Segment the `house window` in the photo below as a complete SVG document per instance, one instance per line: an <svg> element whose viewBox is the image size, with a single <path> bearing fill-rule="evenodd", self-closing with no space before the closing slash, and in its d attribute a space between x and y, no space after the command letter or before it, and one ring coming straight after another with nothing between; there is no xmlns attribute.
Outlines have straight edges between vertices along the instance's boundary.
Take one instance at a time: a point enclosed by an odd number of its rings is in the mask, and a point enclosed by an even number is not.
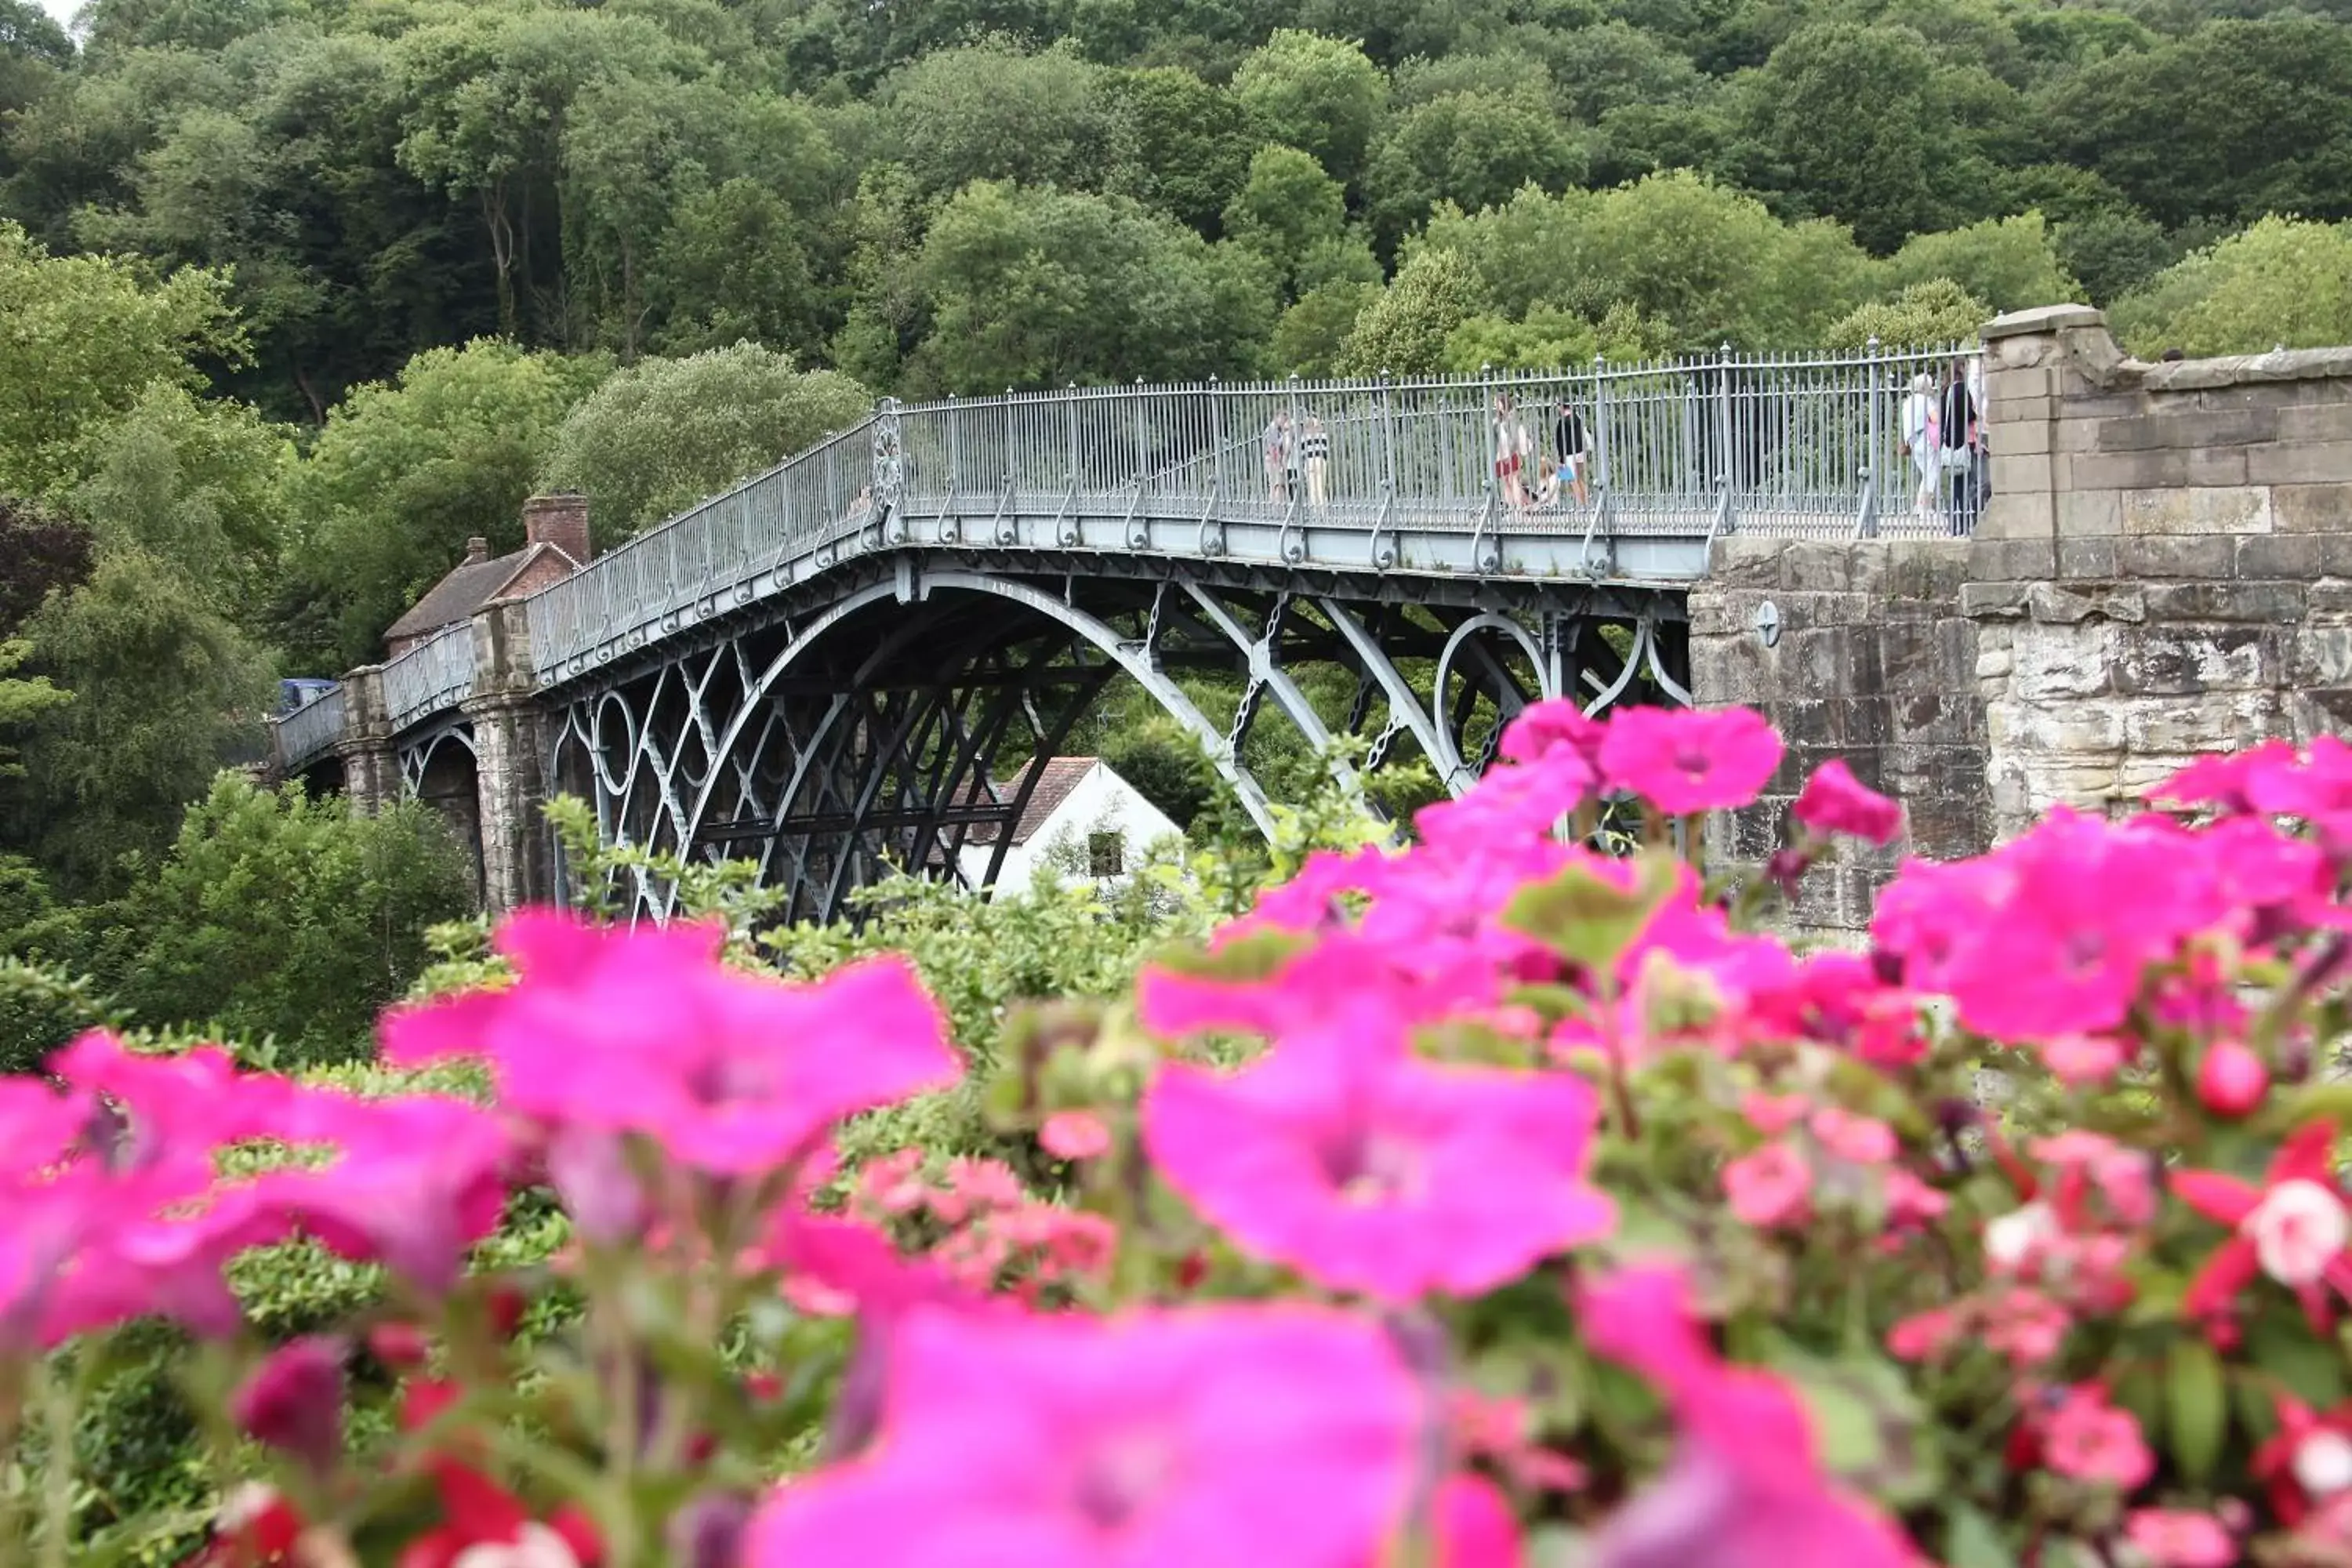
<svg viewBox="0 0 2352 1568"><path fill-rule="evenodd" d="M1093 878L1108 878L1120 876L1123 871L1123 837L1115 830L1089 833L1087 840L1088 873Z"/></svg>

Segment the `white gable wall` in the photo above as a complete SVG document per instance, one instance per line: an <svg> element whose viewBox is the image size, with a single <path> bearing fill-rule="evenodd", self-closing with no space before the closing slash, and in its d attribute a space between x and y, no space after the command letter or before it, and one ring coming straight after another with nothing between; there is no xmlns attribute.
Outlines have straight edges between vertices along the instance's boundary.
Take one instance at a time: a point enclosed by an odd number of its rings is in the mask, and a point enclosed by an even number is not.
<svg viewBox="0 0 2352 1568"><path fill-rule="evenodd" d="M1152 844L1163 837L1181 837L1176 824L1107 765L1097 762L1027 841L1008 847L996 886L1004 892L1026 890L1042 858L1055 846L1075 847L1077 870L1061 869L1064 880L1084 880L1087 839L1092 833L1117 831L1121 838L1122 881L1132 873ZM986 872L993 846L966 846L959 856L966 881L976 887Z"/></svg>

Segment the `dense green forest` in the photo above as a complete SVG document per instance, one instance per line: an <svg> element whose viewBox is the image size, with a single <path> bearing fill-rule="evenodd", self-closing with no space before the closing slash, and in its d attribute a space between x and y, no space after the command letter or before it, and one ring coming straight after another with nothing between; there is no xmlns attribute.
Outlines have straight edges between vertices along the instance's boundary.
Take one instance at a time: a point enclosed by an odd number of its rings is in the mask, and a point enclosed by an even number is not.
<svg viewBox="0 0 2352 1568"><path fill-rule="evenodd" d="M186 983L143 1004L153 1016L201 1016L210 958L173 957L167 926L234 916L236 900L194 909L192 865L270 897L363 902L388 986L416 956L391 927L463 896L446 865L420 881L383 871L394 838L324 854L341 829L296 805L218 795L213 773L252 750L275 675L329 674L379 656L381 629L478 535L512 549L534 487L584 489L604 546L853 419L873 398L1142 377L1465 370L1709 349L1948 341L1998 310L2087 297L2136 348L2202 353L2352 339L2352 35L2338 0L92 0L69 35L27 0L0 0L0 956Z"/></svg>

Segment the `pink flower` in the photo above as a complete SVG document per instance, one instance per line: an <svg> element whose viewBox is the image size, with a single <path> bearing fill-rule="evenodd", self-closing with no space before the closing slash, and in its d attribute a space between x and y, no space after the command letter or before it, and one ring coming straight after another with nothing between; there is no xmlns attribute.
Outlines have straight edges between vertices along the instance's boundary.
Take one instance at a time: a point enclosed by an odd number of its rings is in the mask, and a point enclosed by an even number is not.
<svg viewBox="0 0 2352 1568"><path fill-rule="evenodd" d="M1040 1129L1039 1141L1045 1151L1059 1159L1076 1162L1097 1157L1108 1151L1110 1145L1110 1131L1098 1116L1087 1111L1062 1111L1050 1116Z"/></svg>
<svg viewBox="0 0 2352 1568"><path fill-rule="evenodd" d="M2230 1568L2241 1559L2238 1544L2225 1527L2209 1513L2171 1510L2137 1510L2126 1516L2125 1536L2154 1568Z"/></svg>
<svg viewBox="0 0 2352 1568"><path fill-rule="evenodd" d="M1902 831L1903 809L1897 803L1861 784L1843 760L1833 758L1824 763L1807 782L1791 809L1796 821L1822 835L1848 835L1882 847L1891 843Z"/></svg>
<svg viewBox="0 0 2352 1568"><path fill-rule="evenodd" d="M1594 792L1596 779L1590 763L1574 749L1558 748L1525 763L1490 769L1464 796L1423 806L1413 816L1414 826L1426 844L1441 851L1477 851L1500 843L1541 838Z"/></svg>
<svg viewBox="0 0 2352 1568"><path fill-rule="evenodd" d="M1787 1142L1775 1142L1732 1161L1723 1168L1722 1180L1730 1208L1742 1222L1761 1229L1798 1224L1809 1212L1812 1176L1802 1153Z"/></svg>
<svg viewBox="0 0 2352 1568"><path fill-rule="evenodd" d="M1436 1552L1432 1568L1519 1568L1525 1559L1517 1524L1507 1500L1493 1483L1474 1473L1455 1471L1440 1483L1433 1506ZM1394 1557L1367 1559L1364 1568L1377 1568Z"/></svg>
<svg viewBox="0 0 2352 1568"><path fill-rule="evenodd" d="M2069 1479L2115 1486L2127 1494L2145 1484L2154 1473L2156 1461L2131 1414L2109 1405L2104 1390L2095 1385L2079 1385L2069 1389L2041 1436L2044 1460L2053 1472Z"/></svg>
<svg viewBox="0 0 2352 1568"><path fill-rule="evenodd" d="M1418 1384L1377 1327L1344 1314L1297 1304L1141 1312L1112 1320L973 1318L923 1312L898 1331L877 1439L863 1459L790 1482L772 1495L751 1531L745 1568L925 1568L957 1562L1019 1563L1034 1568L1198 1568L1199 1564L1278 1562L1289 1568L1351 1568L1371 1560L1401 1523L1410 1500L1423 1415Z"/></svg>
<svg viewBox="0 0 2352 1568"><path fill-rule="evenodd" d="M1936 1359L1958 1341L1964 1327L1960 1315L1951 1309L1932 1309L1898 1321L1890 1329L1885 1341L1889 1353L1903 1361L1918 1362Z"/></svg>
<svg viewBox="0 0 2352 1568"><path fill-rule="evenodd" d="M1740 1103L1741 1113L1752 1127L1766 1137L1774 1137L1802 1121L1811 1104L1804 1096L1797 1094L1774 1095L1753 1089L1743 1095Z"/></svg>
<svg viewBox="0 0 2352 1568"><path fill-rule="evenodd" d="M2229 1119L2242 1118L2261 1105L2269 1089L2269 1074L2260 1057L2242 1042L2226 1039L2215 1042L2207 1050L2199 1068L2196 1086L2200 1102L2214 1115Z"/></svg>
<svg viewBox="0 0 2352 1568"><path fill-rule="evenodd" d="M241 1429L257 1440L288 1453L322 1476L331 1468L341 1454L345 1342L312 1335L294 1341L271 1353L233 1396L229 1413Z"/></svg>
<svg viewBox="0 0 2352 1568"><path fill-rule="evenodd" d="M1949 1200L1946 1194L1929 1185L1907 1171L1897 1168L1885 1172L1885 1184L1890 1225L1897 1227L1925 1224L1941 1216L1949 1209Z"/></svg>
<svg viewBox="0 0 2352 1568"><path fill-rule="evenodd" d="M2042 1042L2037 1049L2042 1063L2061 1082L2072 1087L2094 1086L2105 1083L2138 1053L2137 1042L2100 1035L2063 1035Z"/></svg>
<svg viewBox="0 0 2352 1568"><path fill-rule="evenodd" d="M1404 1026L1376 988L1334 1005L1318 1022L1287 1029L1266 1055L1231 1075L1184 1063L1163 1067L1147 1091L1141 1110L1144 1147L1161 1177L1246 1252L1294 1268L1323 1286L1406 1303L1433 1289L1474 1295L1517 1277L1540 1259L1610 1231L1613 1207L1581 1177L1599 1109L1592 1089L1578 1077L1423 1061L1407 1051Z"/></svg>
<svg viewBox="0 0 2352 1568"><path fill-rule="evenodd" d="M1599 752L1608 731L1608 726L1586 714L1571 699L1553 697L1527 705L1505 730L1497 749L1507 761L1522 763L1533 763L1559 749L1569 750L1597 768Z"/></svg>
<svg viewBox="0 0 2352 1568"><path fill-rule="evenodd" d="M1603 1525L1591 1545L1592 1568L1782 1568L1788 1564L1836 1563L1841 1568L1910 1568L1912 1554L1900 1531L1822 1472L1810 1421L1794 1394L1770 1374L1718 1362L1692 1321L1686 1286L1671 1268L1630 1268L1582 1288L1577 1301L1580 1330L1594 1351L1639 1373L1661 1393L1679 1428L1680 1444L1668 1468Z"/></svg>
<svg viewBox="0 0 2352 1568"><path fill-rule="evenodd" d="M1783 749L1780 737L1760 715L1743 708L1701 710L1636 707L1616 710L1599 753L1603 774L1610 784L1644 798L1664 813L1676 816L1742 806L1755 800L1779 765Z"/></svg>
<svg viewBox="0 0 2352 1568"><path fill-rule="evenodd" d="M2264 1275L2294 1292L2315 1332L2330 1338L2332 1312L2325 1285L2345 1299L2352 1299L2352 1223L2336 1187L2330 1155L2335 1131L2332 1121L2313 1121L2286 1139L2274 1155L2260 1189L2233 1175L2198 1170L2175 1171L2169 1179L2173 1192L2191 1208L2234 1231L2231 1238L2217 1248L2191 1281L2182 1309L2192 1318L2210 1319L2227 1312L2236 1297Z"/></svg>
<svg viewBox="0 0 2352 1568"><path fill-rule="evenodd" d="M370 1100L323 1090L307 1090L303 1117L289 1131L289 1142L332 1145L339 1158L322 1167L270 1172L257 1185L266 1200L338 1255L357 1261L381 1261L422 1291L439 1296L456 1285L471 1246L496 1227L508 1196L507 1176L516 1151L500 1120L472 1104L446 1096L414 1095L395 1100Z"/></svg>
<svg viewBox="0 0 2352 1568"><path fill-rule="evenodd" d="M521 975L518 984L389 1013L383 1024L385 1058L398 1065L471 1055L491 1061L504 1106L548 1122L650 1134L677 1163L729 1176L763 1173L803 1159L835 1121L951 1082L961 1069L940 1014L902 959L879 957L843 967L814 984L793 984L730 970L717 960L722 934L715 926L603 929L557 910L529 910L508 919L495 941Z"/></svg>
<svg viewBox="0 0 2352 1568"><path fill-rule="evenodd" d="M2270 741L2244 752L2202 756L2146 792L2145 798L2187 805L2212 805L2225 812L2242 813L2252 809L2247 795L2251 780L2257 774L2296 766L2294 749L2284 741Z"/></svg>
<svg viewBox="0 0 2352 1568"><path fill-rule="evenodd" d="M1832 1105L1815 1111L1810 1127L1825 1150L1838 1158L1863 1164L1882 1164L1893 1160L1899 1147L1893 1130L1883 1121L1850 1113Z"/></svg>

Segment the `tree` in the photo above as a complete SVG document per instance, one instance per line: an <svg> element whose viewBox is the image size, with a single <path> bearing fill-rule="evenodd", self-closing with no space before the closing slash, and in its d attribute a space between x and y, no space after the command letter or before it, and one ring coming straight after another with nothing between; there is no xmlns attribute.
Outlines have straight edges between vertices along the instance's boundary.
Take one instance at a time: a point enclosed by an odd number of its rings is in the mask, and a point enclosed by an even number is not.
<svg viewBox="0 0 2352 1568"><path fill-rule="evenodd" d="M1996 313L2073 300L2083 291L2057 257L2051 230L2037 211L2012 217L1986 221L1950 231L1914 237L1888 261L1887 277L1899 289L1939 279L1954 281L1969 295L1990 305Z"/></svg>
<svg viewBox="0 0 2352 1568"><path fill-rule="evenodd" d="M555 437L541 485L585 492L599 535L608 541L625 539L681 509L771 467L861 417L872 404L866 388L834 372L800 373L786 354L744 342L680 359L648 359L611 377L572 410Z"/></svg>
<svg viewBox="0 0 2352 1568"><path fill-rule="evenodd" d="M93 542L87 529L26 501L0 495L0 637L12 634L40 607L52 592L70 591L89 575Z"/></svg>
<svg viewBox="0 0 2352 1568"><path fill-rule="evenodd" d="M2118 334L2131 349L2149 357L2174 346L2193 356L2260 353L2276 346L2315 347L2352 342L2352 223L2319 224L2270 216L2210 249L2199 251L2159 275L2142 291L2117 302L2112 313Z"/></svg>
<svg viewBox="0 0 2352 1568"><path fill-rule="evenodd" d="M1892 301L1876 301L1859 307L1829 327L1824 335L1825 347L1852 350L1864 348L1874 339L1885 349L1940 349L1974 341L1983 324L1994 315L1995 309L1950 279L1941 278L1906 285Z"/></svg>
<svg viewBox="0 0 2352 1568"><path fill-rule="evenodd" d="M49 257L15 223L0 220L0 491L54 500L89 471L98 454L97 440L110 420L132 407L154 380L192 387L201 384L194 362L199 354L235 355L242 343L224 296L226 280L216 273L190 269L149 284L130 261L88 257Z"/></svg>
<svg viewBox="0 0 2352 1568"><path fill-rule="evenodd" d="M1276 325L1272 345L1273 367L1277 373L1322 379L1337 374L1344 348L1365 308L1383 293L1379 282L1339 279L1307 290L1282 313Z"/></svg>
<svg viewBox="0 0 2352 1568"><path fill-rule="evenodd" d="M1525 185L1555 190L1581 179L1585 161L1559 126L1547 101L1536 91L1523 89L1510 93L1461 92L1441 96L1399 115L1374 153L1361 181L1376 234L1383 247L1392 247L1442 201L1473 211L1500 204Z"/></svg>
<svg viewBox="0 0 2352 1568"><path fill-rule="evenodd" d="M1110 167L1105 189L1165 211L1213 238L1220 215L1245 180L1255 145L1245 113L1233 97L1180 68L1107 72L1100 88L1111 121Z"/></svg>
<svg viewBox="0 0 2352 1568"><path fill-rule="evenodd" d="M361 1059L371 1054L375 1012L403 996L428 959L423 933L433 923L460 917L471 903L471 871L464 852L429 806L406 802L372 816L356 815L341 799L306 800L296 784L272 794L226 773L189 811L152 877L121 901L116 916L129 931L113 994L144 1025L210 1026L239 1040L275 1037L285 1066Z"/></svg>
<svg viewBox="0 0 2352 1568"><path fill-rule="evenodd" d="M5 738L40 715L72 700L72 692L58 689L46 676L19 677L13 674L31 654L32 645L26 638L0 639L0 776L15 776L24 773L16 750Z"/></svg>
<svg viewBox="0 0 2352 1568"><path fill-rule="evenodd" d="M113 891L129 880L140 860L167 844L185 804L199 795L216 769L257 742L272 681L268 658L224 615L204 586L144 548L102 543L94 573L79 589L47 605L26 626L45 672L74 700L43 717L22 742L26 774L6 818L11 844L28 849L55 875L60 890L82 897Z"/></svg>
<svg viewBox="0 0 2352 1568"><path fill-rule="evenodd" d="M1264 258L1286 287L1293 287L1316 247L1340 243L1346 231L1344 191L1310 155L1289 146L1263 147L1251 158L1246 182L1223 210L1223 228L1229 239Z"/></svg>
<svg viewBox="0 0 2352 1568"><path fill-rule="evenodd" d="M0 0L0 123L29 105L57 84L76 58L72 38L33 0ZM10 164L4 146L0 146L0 178L7 174Z"/></svg>
<svg viewBox="0 0 2352 1568"><path fill-rule="evenodd" d="M1248 373L1255 368L1273 321L1274 279L1263 260L1230 244L1213 247L1186 227L1123 198L1025 189L992 182L969 186L941 211L926 237L918 268L932 325L920 351L922 390L983 392L1012 385L1057 385L1072 381L1161 380Z"/></svg>
<svg viewBox="0 0 2352 1568"><path fill-rule="evenodd" d="M563 417L601 375L604 365L483 341L457 349L431 349L413 358L394 383L361 385L332 411L318 441L289 483L290 503L310 526L297 551L296 575L310 605L299 617L324 628L324 644L299 643L304 658L340 669L380 658L382 630L463 555L467 538L481 535L501 552L521 545L520 509L546 461Z"/></svg>
<svg viewBox="0 0 2352 1568"><path fill-rule="evenodd" d="M1335 178L1351 183L1361 167L1387 99L1387 80L1360 45L1295 29L1282 29L1245 58L1233 79L1232 91L1266 137L1311 153Z"/></svg>
<svg viewBox="0 0 2352 1568"><path fill-rule="evenodd" d="M1559 106L1574 120L1596 126L1612 111L1625 107L1671 105L1696 98L1705 80L1690 60L1652 34L1635 27L1619 17L1570 33L1551 61L1550 73Z"/></svg>
<svg viewBox="0 0 2352 1568"><path fill-rule="evenodd" d="M1445 369L1448 336L1484 304L1484 289L1469 260L1458 251L1430 247L1412 254L1389 287L1364 307L1339 355L1336 367L1341 374L1412 376L1436 374Z"/></svg>
<svg viewBox="0 0 2352 1568"><path fill-rule="evenodd" d="M1551 370L1587 366L1599 355L1619 364L1648 362L1666 356L1676 346L1671 330L1663 322L1643 318L1637 307L1620 300L1596 322L1556 307L1539 306L1518 322L1491 313L1470 317L1450 332L1444 354L1445 368L1456 374L1470 374L1488 366L1517 370Z"/></svg>
<svg viewBox="0 0 2352 1568"><path fill-rule="evenodd" d="M2065 271L2081 280L2088 302L2104 307L2147 282L2179 257L2179 249L2158 224L2134 209L2106 209L2059 223L2053 230L2053 242Z"/></svg>
<svg viewBox="0 0 2352 1568"><path fill-rule="evenodd" d="M1933 116L1928 94L1936 65L1920 36L1903 28L1827 22L1800 29L1776 50L1751 87L1749 126L1783 176L1783 187L1815 211L1850 223L1862 245L1881 253L1893 249L1911 234L1932 226L1937 209L1930 180Z"/></svg>
<svg viewBox="0 0 2352 1568"><path fill-rule="evenodd" d="M2174 228L2199 220L2244 223L2272 212L2294 212L2311 218L2352 218L2352 131L2341 110L2352 97L2352 33L2338 22L2300 16L2216 21L2142 52L2116 55L2052 81L2041 97L2048 138L2061 154L2096 170L2156 220Z"/></svg>
<svg viewBox="0 0 2352 1568"><path fill-rule="evenodd" d="M1076 189L1099 188L1108 169L1113 121L1097 68L1066 47L1029 54L1003 40L925 56L892 77L884 95L886 122L898 153L928 195L944 196L978 179L1011 179L1026 184L1055 184Z"/></svg>

